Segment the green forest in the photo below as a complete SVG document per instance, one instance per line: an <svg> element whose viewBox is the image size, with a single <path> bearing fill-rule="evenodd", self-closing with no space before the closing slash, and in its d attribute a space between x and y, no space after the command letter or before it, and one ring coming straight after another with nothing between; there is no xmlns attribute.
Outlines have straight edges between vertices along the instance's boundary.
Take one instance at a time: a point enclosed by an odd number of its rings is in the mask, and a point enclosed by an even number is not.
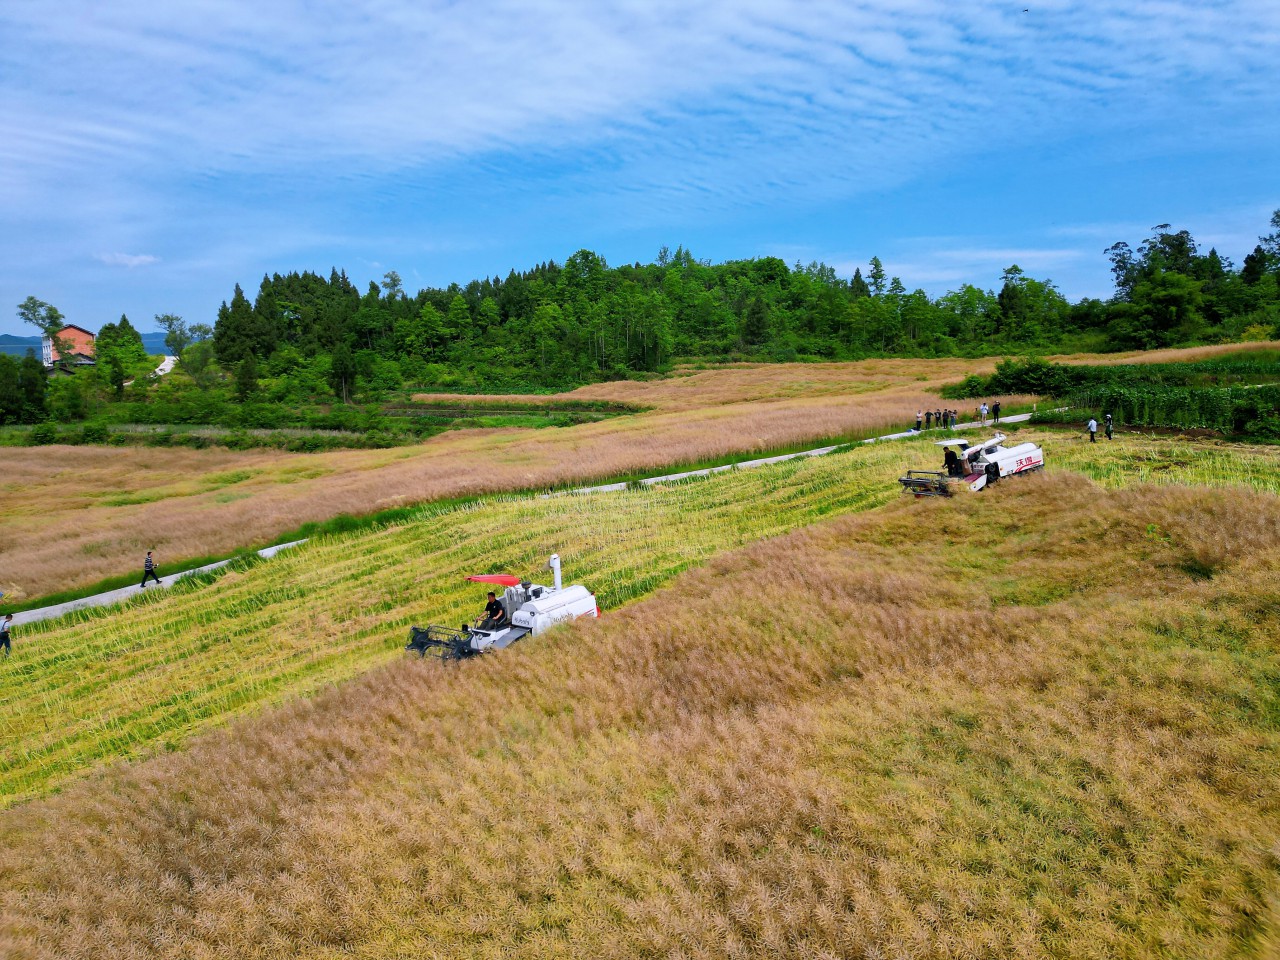
<svg viewBox="0 0 1280 960"><path fill-rule="evenodd" d="M0 357L0 417L5 423L88 422L82 440L97 438L106 424L209 424L239 432L237 443L253 444L243 431L281 428L333 432L331 438L295 437L288 442L301 450L336 444L402 442L443 430L449 420L398 419L386 404L418 389L466 393L549 392L598 381L659 375L679 362L850 360L882 356L928 357L1125 350L1280 338L1280 214L1277 209L1266 233L1238 267L1213 249L1203 252L1190 233L1161 224L1135 248L1121 241L1102 252L1111 264L1115 292L1109 300L1067 301L1050 280L1032 278L1014 264L1005 270L998 291L968 284L935 298L886 273L878 257L846 279L822 263L789 265L773 257L710 264L683 248L661 250L653 263L612 266L589 250L521 272L408 294L394 270L362 292L340 271L264 275L252 300L238 283L210 324L157 315L169 352L180 357L177 373L155 384L144 377L153 362L127 317L98 331L97 366L43 382L30 362ZM21 319L45 333L65 320L56 308L31 296L17 309ZM44 427L43 442L68 438Z"/></svg>
<svg viewBox="0 0 1280 960"><path fill-rule="evenodd" d="M264 276L252 302L239 286L218 311L211 355L226 369L250 360L273 375L308 381L313 390L327 380L336 394L347 398L360 387L389 388L405 383L460 390L556 389L665 370L675 359L844 360L878 356L943 357L1043 350L1122 350L1273 337L1280 322L1280 211L1275 211L1272 227L1238 269L1214 249L1201 253L1191 234L1162 225L1135 249L1121 241L1107 250L1116 286L1113 299L1068 302L1050 281L1031 278L1014 264L1005 271L999 291L967 285L935 299L886 274L878 258L846 280L822 263L789 266L777 257L709 264L682 248L661 251L654 263L611 267L595 253L580 250L561 264L549 262L523 272L407 295L394 271L362 293L340 271Z"/></svg>

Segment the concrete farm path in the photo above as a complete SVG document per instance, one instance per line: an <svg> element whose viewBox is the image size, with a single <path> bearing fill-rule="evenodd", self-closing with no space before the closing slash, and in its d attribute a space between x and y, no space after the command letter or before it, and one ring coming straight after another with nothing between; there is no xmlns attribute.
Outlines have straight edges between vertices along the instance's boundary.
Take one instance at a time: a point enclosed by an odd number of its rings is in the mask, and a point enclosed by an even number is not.
<svg viewBox="0 0 1280 960"><path fill-rule="evenodd" d="M643 485L651 485L694 477L707 476L734 469L749 469L799 458L825 455L850 444L837 444L805 451L739 462L708 468L642 479L635 481ZM609 484L577 488L560 493L543 495L547 497L555 495L620 491L627 487L627 481ZM897 433L857 441L863 444L916 437L932 432L940 432L940 427L918 431L913 429ZM1001 417L1001 423L1017 423L1029 420L1033 414L1025 413ZM956 424L955 430L992 427L996 425L975 421Z"/></svg>
<svg viewBox="0 0 1280 960"><path fill-rule="evenodd" d="M148 379L152 379L161 377L172 371L177 361L178 357L166 355L163 358L162 362L152 373L148 374ZM130 380L125 382L125 386L131 385L134 381Z"/></svg>
<svg viewBox="0 0 1280 960"><path fill-rule="evenodd" d="M13 625L18 626L57 617L84 608L121 603L144 590L135 584L125 587L57 604L15 613ZM836 444L804 451L750 460L709 468L640 479L639 484L651 485L713 474L735 469L750 469L800 458L822 456L850 444ZM160 584L151 587L168 588L182 578L219 569L233 562L229 559L160 577ZM543 494L544 497L572 494L607 493L626 489L627 481L608 484L576 488L554 494ZM931 432L940 432L939 427L923 431L909 430L859 441L864 444L916 437ZM261 549L256 554L263 558L270 558L280 551L306 543L306 538ZM1028 421L1033 414L1016 414L1001 418L1001 422L1014 423ZM985 428L981 422L957 423L955 430Z"/></svg>
<svg viewBox="0 0 1280 960"><path fill-rule="evenodd" d="M13 626L36 622L60 616L83 608L120 603L145 590L136 584L65 602L20 612L14 614ZM231 558L161 577L158 585L153 581L149 588L153 591L158 588L167 589L183 578L219 569L231 564ZM263 548L255 553L262 558L269 558L281 551L305 543L305 539Z"/></svg>

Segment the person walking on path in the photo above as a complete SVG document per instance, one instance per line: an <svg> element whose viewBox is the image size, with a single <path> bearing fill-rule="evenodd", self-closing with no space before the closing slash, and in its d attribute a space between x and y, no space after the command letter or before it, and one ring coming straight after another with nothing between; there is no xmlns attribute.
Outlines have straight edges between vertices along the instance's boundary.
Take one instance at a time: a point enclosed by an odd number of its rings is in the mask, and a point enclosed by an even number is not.
<svg viewBox="0 0 1280 960"><path fill-rule="evenodd" d="M1091 443L1096 443L1096 434L1098 425L1096 419L1092 418L1088 421L1087 428L1089 434Z"/></svg>
<svg viewBox="0 0 1280 960"><path fill-rule="evenodd" d="M989 409L985 401L979 406L979 412L982 426L985 427L987 424L987 418Z"/></svg>
<svg viewBox="0 0 1280 960"><path fill-rule="evenodd" d="M3 648L4 654L7 657L11 655L11 644L10 631L12 626L13 614L7 614L0 624L0 648Z"/></svg>
<svg viewBox="0 0 1280 960"><path fill-rule="evenodd" d="M1001 406L1001 402L997 399L992 406L993 422L994 424L998 425L1000 416Z"/></svg>
<svg viewBox="0 0 1280 960"><path fill-rule="evenodd" d="M918 409L916 416L915 429L918 433L922 429L923 417L923 413Z"/></svg>
<svg viewBox="0 0 1280 960"><path fill-rule="evenodd" d="M1104 414L1105 430L1106 436L1109 441L1113 439L1113 416L1109 413Z"/></svg>
<svg viewBox="0 0 1280 960"><path fill-rule="evenodd" d="M140 589L146 586L148 577L152 577L158 586L161 582L155 570L155 564L153 558L152 551L147 551L144 563L144 571L142 580L140 584Z"/></svg>

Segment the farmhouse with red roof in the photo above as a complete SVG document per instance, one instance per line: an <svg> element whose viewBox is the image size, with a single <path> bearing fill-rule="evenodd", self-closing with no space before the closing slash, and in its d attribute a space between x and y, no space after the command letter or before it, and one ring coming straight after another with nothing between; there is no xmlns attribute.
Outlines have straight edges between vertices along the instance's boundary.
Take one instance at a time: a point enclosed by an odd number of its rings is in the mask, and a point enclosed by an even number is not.
<svg viewBox="0 0 1280 960"><path fill-rule="evenodd" d="M59 349L57 359L61 364L80 365L93 365L95 361L95 333L75 325L66 325L57 332L57 338L66 351ZM55 363L54 353L55 349L52 339L47 336L42 339L43 362L47 368L53 367Z"/></svg>

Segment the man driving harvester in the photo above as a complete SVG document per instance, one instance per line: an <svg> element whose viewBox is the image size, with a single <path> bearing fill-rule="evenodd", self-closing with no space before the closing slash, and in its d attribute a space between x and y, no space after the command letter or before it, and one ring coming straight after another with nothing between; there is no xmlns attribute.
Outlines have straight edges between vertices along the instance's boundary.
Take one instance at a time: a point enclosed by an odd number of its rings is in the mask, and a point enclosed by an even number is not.
<svg viewBox="0 0 1280 960"><path fill-rule="evenodd" d="M506 611L492 590L488 595L488 602L486 603L484 617L478 624L480 629L493 630L509 625Z"/></svg>

